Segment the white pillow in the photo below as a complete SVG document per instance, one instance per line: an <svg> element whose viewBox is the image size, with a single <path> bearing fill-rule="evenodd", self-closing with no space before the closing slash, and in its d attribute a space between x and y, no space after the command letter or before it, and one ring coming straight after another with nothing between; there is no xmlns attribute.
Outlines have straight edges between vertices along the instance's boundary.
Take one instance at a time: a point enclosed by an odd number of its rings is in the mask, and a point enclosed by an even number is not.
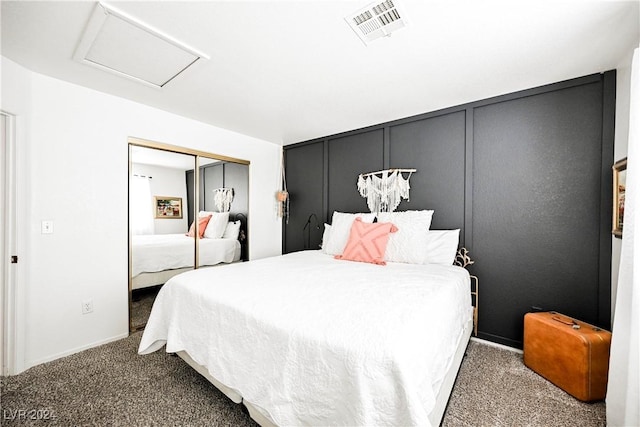
<svg viewBox="0 0 640 427"><path fill-rule="evenodd" d="M241 221L234 221L232 222L228 222L222 237L224 239L231 239L238 240L241 225Z"/></svg>
<svg viewBox="0 0 640 427"><path fill-rule="evenodd" d="M388 212L382 212L378 213L378 222L383 223L392 222L398 229L398 231L390 234L389 239L385 253L385 261L418 264L424 264L427 257L427 247L425 244L428 238L428 233L434 211L432 210L408 210L410 211Z"/></svg>
<svg viewBox="0 0 640 427"><path fill-rule="evenodd" d="M226 226L229 221L229 212L203 212L201 211L199 216L203 216L211 214L212 216L208 223L204 233L204 238L218 239L222 237L225 231Z"/></svg>
<svg viewBox="0 0 640 427"><path fill-rule="evenodd" d="M368 223L372 223L375 218L375 213L357 213L353 214L334 211L332 218L331 229L328 240L324 246L326 246L326 253L333 255L338 255L342 254L348 240L352 224L356 217L361 217L363 222Z"/></svg>
<svg viewBox="0 0 640 427"><path fill-rule="evenodd" d="M321 248L323 253L326 253L327 243L330 237L330 235L331 225L330 225L326 223L325 222L324 227L323 235L321 243Z"/></svg>
<svg viewBox="0 0 640 427"><path fill-rule="evenodd" d="M427 255L426 262L432 264L453 265L458 248L459 242L459 237L460 229L456 229L452 230L430 230L428 233L428 238L426 243L427 251Z"/></svg>

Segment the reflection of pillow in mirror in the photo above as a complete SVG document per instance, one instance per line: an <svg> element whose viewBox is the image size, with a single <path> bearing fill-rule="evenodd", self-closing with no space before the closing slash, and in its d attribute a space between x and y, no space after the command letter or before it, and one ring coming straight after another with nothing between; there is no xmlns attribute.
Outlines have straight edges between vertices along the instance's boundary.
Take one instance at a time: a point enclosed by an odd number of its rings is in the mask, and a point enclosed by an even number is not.
<svg viewBox="0 0 640 427"><path fill-rule="evenodd" d="M241 222L239 221L234 221L232 222L228 222L227 224L224 232L222 238L227 239L232 239L237 240L239 236L240 226L241 228Z"/></svg>
<svg viewBox="0 0 640 427"><path fill-rule="evenodd" d="M205 231L204 237L207 238L217 239L222 238L223 235L228 222L229 222L229 212L214 212Z"/></svg>
<svg viewBox="0 0 640 427"><path fill-rule="evenodd" d="M201 239L204 235L208 225L212 217L213 216L201 216L203 217L199 217L199 225L198 223L199 231L199 236ZM189 232L185 234L190 237L194 237L195 235L195 220L191 225L189 231Z"/></svg>

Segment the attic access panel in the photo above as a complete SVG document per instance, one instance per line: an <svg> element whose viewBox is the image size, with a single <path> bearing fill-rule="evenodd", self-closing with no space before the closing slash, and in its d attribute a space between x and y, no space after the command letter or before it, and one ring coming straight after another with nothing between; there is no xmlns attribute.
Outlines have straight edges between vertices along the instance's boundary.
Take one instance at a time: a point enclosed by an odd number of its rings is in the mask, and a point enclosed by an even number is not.
<svg viewBox="0 0 640 427"><path fill-rule="evenodd" d="M393 32L405 27L407 23L405 12L402 9L397 0L386 0L371 3L346 17L345 20L363 42L367 44L383 36L388 36Z"/></svg>
<svg viewBox="0 0 640 427"><path fill-rule="evenodd" d="M118 10L99 2L96 6L74 55L74 59L109 72L158 88L162 87L200 60L208 57L165 34Z"/></svg>

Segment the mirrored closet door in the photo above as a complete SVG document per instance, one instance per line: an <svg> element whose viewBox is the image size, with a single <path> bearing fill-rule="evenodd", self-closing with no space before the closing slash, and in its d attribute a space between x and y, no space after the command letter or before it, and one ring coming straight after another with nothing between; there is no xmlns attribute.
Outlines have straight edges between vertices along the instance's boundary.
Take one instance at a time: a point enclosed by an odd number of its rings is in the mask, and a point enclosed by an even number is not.
<svg viewBox="0 0 640 427"><path fill-rule="evenodd" d="M129 143L129 323L131 332L144 328L156 296L162 286L173 276L196 268L217 266L222 264L247 260L248 235L247 230L249 162L164 144L130 138Z"/></svg>

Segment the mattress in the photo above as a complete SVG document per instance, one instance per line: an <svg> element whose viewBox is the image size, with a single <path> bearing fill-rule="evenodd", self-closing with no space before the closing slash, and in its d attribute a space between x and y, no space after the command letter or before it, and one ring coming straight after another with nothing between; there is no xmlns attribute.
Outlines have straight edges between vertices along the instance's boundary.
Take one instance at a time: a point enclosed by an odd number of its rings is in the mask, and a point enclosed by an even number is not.
<svg viewBox="0 0 640 427"><path fill-rule="evenodd" d="M194 266L194 238L181 234L165 234L161 235L133 235L132 240L132 278L142 273L152 273ZM239 259L240 253L240 242L235 239L199 239L199 261L201 266L223 263L230 263Z"/></svg>
<svg viewBox="0 0 640 427"><path fill-rule="evenodd" d="M382 425L430 425L429 414L434 409L436 396L472 316L468 273L462 267L389 263L385 266L337 260L318 251L305 251L286 255L216 268L214 273L205 269L184 273L169 280L156 299L139 348L141 354L153 352L165 345L168 352L185 352L214 378L259 409L278 425Z"/></svg>

